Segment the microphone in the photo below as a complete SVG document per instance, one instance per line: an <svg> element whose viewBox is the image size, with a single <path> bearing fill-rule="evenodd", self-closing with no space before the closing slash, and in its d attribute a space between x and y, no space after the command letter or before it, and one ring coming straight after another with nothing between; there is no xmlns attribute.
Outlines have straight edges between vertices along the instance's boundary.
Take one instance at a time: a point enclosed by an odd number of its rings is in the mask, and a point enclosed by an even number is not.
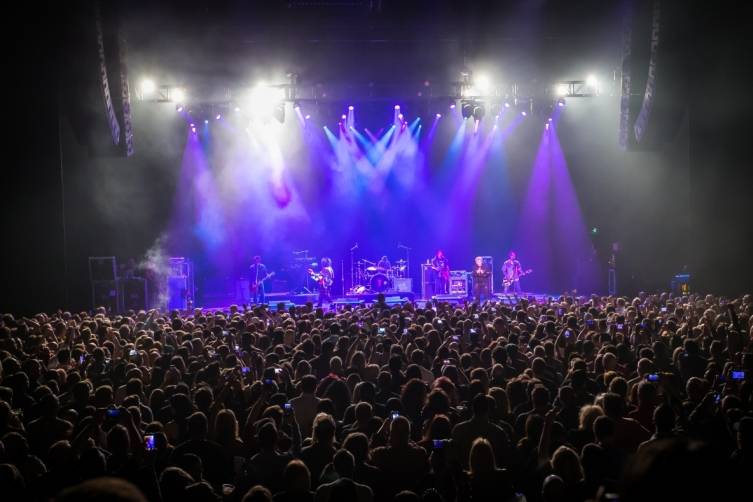
<svg viewBox="0 0 753 502"><path fill-rule="evenodd" d="M400 249L404 249L409 250L412 249L408 247L400 243L399 242L397 246Z"/></svg>
<svg viewBox="0 0 753 502"><path fill-rule="evenodd" d="M351 249L350 247L350 251L354 251L354 250L358 249L359 246L357 242Z"/></svg>

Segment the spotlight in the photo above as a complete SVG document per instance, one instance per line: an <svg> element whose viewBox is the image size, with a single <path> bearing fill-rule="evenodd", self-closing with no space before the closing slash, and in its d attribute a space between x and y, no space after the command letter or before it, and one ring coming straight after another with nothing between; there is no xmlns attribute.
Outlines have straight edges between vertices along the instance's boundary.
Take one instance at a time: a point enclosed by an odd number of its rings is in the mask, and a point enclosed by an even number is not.
<svg viewBox="0 0 753 502"><path fill-rule="evenodd" d="M550 126L549 122L548 122L546 123L545 124L545 129L548 130L549 130Z"/></svg>
<svg viewBox="0 0 753 502"><path fill-rule="evenodd" d="M510 104L509 102L505 102L504 104L505 108L510 108Z"/></svg>
<svg viewBox="0 0 753 502"><path fill-rule="evenodd" d="M347 118L348 117L344 114L342 115L341 116L341 120L346 120Z"/></svg>
<svg viewBox="0 0 753 502"><path fill-rule="evenodd" d="M304 118L307 120L309 120L311 117L308 113Z"/></svg>
<svg viewBox="0 0 753 502"><path fill-rule="evenodd" d="M569 87L567 84L563 83L562 84L558 84L555 89L555 92L557 96L566 96L569 92Z"/></svg>
<svg viewBox="0 0 753 502"><path fill-rule="evenodd" d="M586 80L586 82L589 87L596 88L598 84L598 82L597 78L593 75L589 75Z"/></svg>
<svg viewBox="0 0 753 502"><path fill-rule="evenodd" d="M149 97L155 93L156 89L156 83L150 78L144 78L140 83L140 90L143 97Z"/></svg>
<svg viewBox="0 0 753 502"><path fill-rule="evenodd" d="M436 118L438 119L442 117L441 113L436 113Z"/></svg>
<svg viewBox="0 0 753 502"><path fill-rule="evenodd" d="M184 109L185 108L181 105L179 105L176 107L176 111L178 112L182 112Z"/></svg>
<svg viewBox="0 0 753 502"><path fill-rule="evenodd" d="M404 115L401 113L399 114L398 115L398 119L402 121L404 119Z"/></svg>
<svg viewBox="0 0 753 502"><path fill-rule="evenodd" d="M196 133L196 129L195 127L191 127L191 129L192 133Z"/></svg>
<svg viewBox="0 0 753 502"><path fill-rule="evenodd" d="M296 110L299 110L300 108L300 103L297 101L296 100L293 104L293 108Z"/></svg>
<svg viewBox="0 0 753 502"><path fill-rule="evenodd" d="M479 121L484 117L485 113L485 109L483 105L478 104L474 107L473 112L473 117L478 121Z"/></svg>
<svg viewBox="0 0 753 502"><path fill-rule="evenodd" d="M557 99L557 106L562 107L564 107L566 103L565 98L561 97Z"/></svg>
<svg viewBox="0 0 753 502"><path fill-rule="evenodd" d="M263 119L273 116L279 120L281 115L284 121L284 108L280 109L284 98L284 90L278 87L269 86L262 84L258 84L250 90L244 103L244 108L250 113Z"/></svg>
<svg viewBox="0 0 753 502"><path fill-rule="evenodd" d="M353 111L354 110L354 106L352 105L351 104L348 108L349 111Z"/></svg>
<svg viewBox="0 0 753 502"><path fill-rule="evenodd" d="M240 107L236 106L234 109L235 112L237 113L241 111Z"/></svg>
<svg viewBox="0 0 753 502"><path fill-rule="evenodd" d="M463 103L462 101L461 113L463 118L466 119L472 116L473 115L474 107L472 102L468 101L464 101Z"/></svg>
<svg viewBox="0 0 753 502"><path fill-rule="evenodd" d="M525 117L527 116L527 112L525 111L521 111L521 116Z"/></svg>
<svg viewBox="0 0 753 502"><path fill-rule="evenodd" d="M491 82L488 76L483 74L475 76L474 82L477 93L484 95L489 91L491 86Z"/></svg>
<svg viewBox="0 0 753 502"><path fill-rule="evenodd" d="M177 103L184 103L187 97L187 94L184 88L176 87L171 90L170 94L171 100Z"/></svg>
<svg viewBox="0 0 753 502"><path fill-rule="evenodd" d="M551 117L547 119L549 123L550 121L550 124L553 120Z"/></svg>
<svg viewBox="0 0 753 502"><path fill-rule="evenodd" d="M190 127L193 128L195 127L195 124L194 123L190 123Z"/></svg>
<svg viewBox="0 0 753 502"><path fill-rule="evenodd" d="M208 124L209 122L208 118L207 120L206 118L204 121L204 124Z"/></svg>
<svg viewBox="0 0 753 502"><path fill-rule="evenodd" d="M394 108L396 110L400 110L400 105L395 105Z"/></svg>
<svg viewBox="0 0 753 502"><path fill-rule="evenodd" d="M456 104L454 103L453 103L449 106L451 107L449 108L454 110L456 108Z"/></svg>
<svg viewBox="0 0 753 502"><path fill-rule="evenodd" d="M221 118L221 114L217 114L215 118L216 120L220 120Z"/></svg>

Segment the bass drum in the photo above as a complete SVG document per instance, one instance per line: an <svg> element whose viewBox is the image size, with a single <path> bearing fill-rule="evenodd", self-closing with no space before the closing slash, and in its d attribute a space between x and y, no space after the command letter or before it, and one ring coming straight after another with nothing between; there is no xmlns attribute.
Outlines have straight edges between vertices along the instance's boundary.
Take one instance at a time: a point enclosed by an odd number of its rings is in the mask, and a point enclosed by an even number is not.
<svg viewBox="0 0 753 502"><path fill-rule="evenodd" d="M371 277L370 282L370 287L373 292L380 293L392 289L392 281L386 274L382 273L377 273Z"/></svg>

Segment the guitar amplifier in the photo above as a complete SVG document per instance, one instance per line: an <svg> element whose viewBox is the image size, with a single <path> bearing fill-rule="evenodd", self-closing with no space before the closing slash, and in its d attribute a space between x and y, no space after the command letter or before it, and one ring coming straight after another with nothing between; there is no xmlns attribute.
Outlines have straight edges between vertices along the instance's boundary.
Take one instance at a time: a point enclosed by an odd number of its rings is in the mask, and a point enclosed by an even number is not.
<svg viewBox="0 0 753 502"><path fill-rule="evenodd" d="M90 281L113 281L117 279L116 266L116 260L114 256L108 256L104 257L88 257L89 266Z"/></svg>
<svg viewBox="0 0 753 502"><path fill-rule="evenodd" d="M397 292L412 292L412 278L393 278L393 290Z"/></svg>
<svg viewBox="0 0 753 502"><path fill-rule="evenodd" d="M92 305L94 309L101 307L105 307L108 313L116 313L119 309L119 290L117 282L113 280L111 281L91 281L92 291Z"/></svg>
<svg viewBox="0 0 753 502"><path fill-rule="evenodd" d="M133 310L135 311L146 310L147 302L147 288L146 281L142 278L120 279L121 298L123 311Z"/></svg>
<svg viewBox="0 0 753 502"><path fill-rule="evenodd" d="M422 281L421 288L422 298L427 299L431 299L435 294L435 289L434 272L429 264L421 264L421 275Z"/></svg>

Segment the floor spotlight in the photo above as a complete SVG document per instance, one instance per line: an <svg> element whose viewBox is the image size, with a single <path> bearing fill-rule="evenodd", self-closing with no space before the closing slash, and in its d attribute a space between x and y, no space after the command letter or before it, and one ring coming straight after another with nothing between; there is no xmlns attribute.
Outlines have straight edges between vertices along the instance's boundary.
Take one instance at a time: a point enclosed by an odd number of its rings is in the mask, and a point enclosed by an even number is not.
<svg viewBox="0 0 753 502"><path fill-rule="evenodd" d="M217 114L215 118L216 120L220 120L221 118L221 114Z"/></svg>
<svg viewBox="0 0 753 502"><path fill-rule="evenodd" d="M442 117L441 113L436 113L436 118L438 119Z"/></svg>
<svg viewBox="0 0 753 502"><path fill-rule="evenodd" d="M464 101L461 105L461 112L463 119L466 119L472 116L473 116L474 106L472 102L468 101Z"/></svg>
<svg viewBox="0 0 753 502"><path fill-rule="evenodd" d="M483 105L477 104L473 109L473 117L478 121L479 121L484 117L485 113L485 108Z"/></svg>
<svg viewBox="0 0 753 502"><path fill-rule="evenodd" d="M556 87L555 88L555 92L557 96L566 96L569 92L569 88L567 84L563 83L559 84L558 83Z"/></svg>
<svg viewBox="0 0 753 502"><path fill-rule="evenodd" d="M597 78L593 75L589 75L586 80L587 85L592 88L596 88L598 84L598 82Z"/></svg>
<svg viewBox="0 0 753 502"><path fill-rule="evenodd" d="M557 106L560 107L564 107L566 103L566 102L565 98L561 97L557 99Z"/></svg>
<svg viewBox="0 0 753 502"><path fill-rule="evenodd" d="M143 98L147 98L152 96L156 90L156 85L155 81L150 78L145 78L141 80L139 88Z"/></svg>
<svg viewBox="0 0 753 502"><path fill-rule="evenodd" d="M170 90L170 96L171 100L177 103L185 103L187 96L187 92L182 87L177 87Z"/></svg>

